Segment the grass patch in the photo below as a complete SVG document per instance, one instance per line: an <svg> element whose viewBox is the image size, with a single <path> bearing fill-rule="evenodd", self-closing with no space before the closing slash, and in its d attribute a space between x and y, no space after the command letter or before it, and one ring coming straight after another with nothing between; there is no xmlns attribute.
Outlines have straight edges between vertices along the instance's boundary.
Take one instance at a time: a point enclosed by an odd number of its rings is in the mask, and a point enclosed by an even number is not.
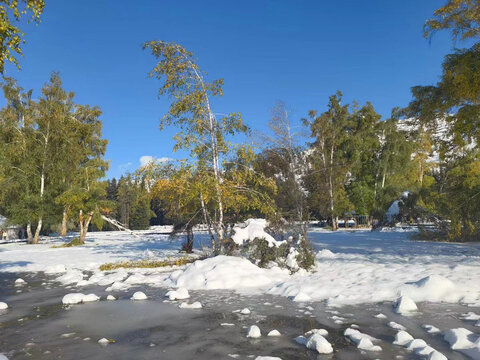
<svg viewBox="0 0 480 360"><path fill-rule="evenodd" d="M154 268L174 266L180 266L195 262L198 258L182 257L184 258L160 260L136 260L119 262L111 263L107 263L100 266L100 271L108 271L117 269L122 268Z"/></svg>
<svg viewBox="0 0 480 360"><path fill-rule="evenodd" d="M71 242L62 244L60 245L54 245L50 247L52 248L67 248L71 247L80 246L84 245L84 243L82 243L78 237L77 238L73 238Z"/></svg>

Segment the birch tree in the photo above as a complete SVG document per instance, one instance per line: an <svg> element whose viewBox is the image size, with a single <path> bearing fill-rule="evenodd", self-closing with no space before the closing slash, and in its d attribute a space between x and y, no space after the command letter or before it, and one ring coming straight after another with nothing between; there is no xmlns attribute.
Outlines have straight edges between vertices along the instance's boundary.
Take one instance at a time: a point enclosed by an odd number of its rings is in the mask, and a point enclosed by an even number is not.
<svg viewBox="0 0 480 360"><path fill-rule="evenodd" d="M185 149L190 151L193 158L204 163L208 170L212 172L215 202L211 225L219 243L223 243L225 239L225 225L224 221L225 205L224 195L222 191L222 184L224 180L224 175L222 171L222 161L228 154L231 147L228 138L239 133L247 133L247 128L243 123L239 113L217 116L212 109L211 97L222 96L223 79L208 81L195 60L192 53L175 43L170 43L162 41L152 41L144 44L142 48L150 50L153 56L159 61L148 75L163 81L159 91L159 96L168 95L172 101L168 112L160 121L160 129L173 124L181 129L174 137L175 143L174 150Z"/></svg>

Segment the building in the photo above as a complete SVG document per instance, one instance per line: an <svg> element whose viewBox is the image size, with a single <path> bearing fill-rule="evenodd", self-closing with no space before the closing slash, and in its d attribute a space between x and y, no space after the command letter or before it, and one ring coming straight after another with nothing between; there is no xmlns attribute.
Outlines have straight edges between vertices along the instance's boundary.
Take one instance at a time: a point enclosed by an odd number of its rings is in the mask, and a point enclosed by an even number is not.
<svg viewBox="0 0 480 360"><path fill-rule="evenodd" d="M21 239L25 238L25 229L22 227L15 225L9 225L7 220L4 216L0 215L0 242L17 239Z"/></svg>

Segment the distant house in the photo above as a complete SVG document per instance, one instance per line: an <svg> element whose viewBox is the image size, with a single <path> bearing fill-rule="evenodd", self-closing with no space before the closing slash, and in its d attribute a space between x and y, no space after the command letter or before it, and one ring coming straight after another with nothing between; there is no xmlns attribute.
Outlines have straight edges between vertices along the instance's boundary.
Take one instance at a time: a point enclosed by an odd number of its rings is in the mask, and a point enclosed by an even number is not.
<svg viewBox="0 0 480 360"><path fill-rule="evenodd" d="M19 226L15 225L9 225L7 220L4 216L0 215L0 242L9 240L26 238L25 237L25 229Z"/></svg>

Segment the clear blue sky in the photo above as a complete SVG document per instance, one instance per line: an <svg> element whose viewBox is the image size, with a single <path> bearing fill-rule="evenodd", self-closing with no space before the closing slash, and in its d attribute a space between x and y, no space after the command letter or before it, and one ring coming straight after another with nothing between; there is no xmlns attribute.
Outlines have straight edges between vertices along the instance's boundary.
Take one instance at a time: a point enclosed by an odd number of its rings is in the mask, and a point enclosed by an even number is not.
<svg viewBox="0 0 480 360"><path fill-rule="evenodd" d="M410 99L410 87L419 84L433 84L438 80L443 56L451 51L452 45L448 34L437 34L430 43L422 37L423 22L432 15L432 11L445 3L441 0L347 0L329 1L275 0L213 1L143 0L139 1L109 0L46 0L46 8L40 26L28 25L21 72L7 64L7 75L17 78L23 88L34 89L38 97L40 87L48 80L51 71L59 71L66 89L75 92L77 103L100 106L103 111L104 136L109 140L107 157L111 162L109 176L119 176L123 171L137 169L141 155L179 158L171 152L173 129L162 132L158 131L158 120L168 109L168 99L157 99L158 80L148 79L146 75L155 62L152 56L140 49L143 42L156 39L177 42L195 53L201 67L213 78L225 78L224 98L215 102L215 113L241 111L246 123L255 129L265 129L271 108L277 100L283 100L293 110L295 120L304 117L309 109L324 110L329 96L337 90L342 90L346 101L356 100L361 104L368 100L384 118L389 116L393 107L407 105Z"/></svg>

